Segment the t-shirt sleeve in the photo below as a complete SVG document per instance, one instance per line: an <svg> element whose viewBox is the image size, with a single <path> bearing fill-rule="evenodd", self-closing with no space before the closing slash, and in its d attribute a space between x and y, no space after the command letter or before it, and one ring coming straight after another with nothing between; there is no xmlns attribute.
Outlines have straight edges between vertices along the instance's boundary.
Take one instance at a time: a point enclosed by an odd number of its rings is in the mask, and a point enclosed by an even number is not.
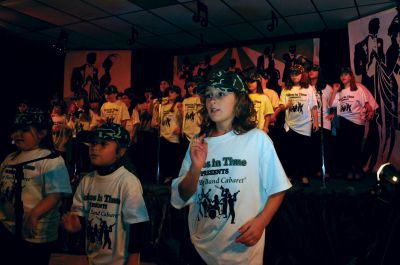
<svg viewBox="0 0 400 265"><path fill-rule="evenodd" d="M135 109L137 108L133 109L131 117L132 121L132 123L133 125L140 124L140 122L139 113L137 109Z"/></svg>
<svg viewBox="0 0 400 265"><path fill-rule="evenodd" d="M122 196L122 208L123 222L127 224L131 224L144 222L149 220L148 214L143 195L142 187L139 180L135 176L131 175L127 175L124 183L122 189L123 189Z"/></svg>
<svg viewBox="0 0 400 265"><path fill-rule="evenodd" d="M281 92L280 98L279 101L279 105L281 104L285 105L287 104L286 95L286 89L283 89Z"/></svg>
<svg viewBox="0 0 400 265"><path fill-rule="evenodd" d="M73 212L82 217L86 217L84 211L84 188L85 184L87 181L88 176L86 176L82 178L82 179L78 185L78 186L73 197L73 200L71 208L71 212Z"/></svg>
<svg viewBox="0 0 400 265"><path fill-rule="evenodd" d="M309 105L310 109L311 109L318 106L317 99L317 98L311 87L308 88L310 92L309 91L310 95L310 107Z"/></svg>
<svg viewBox="0 0 400 265"><path fill-rule="evenodd" d="M69 180L69 175L63 159L62 157L58 157L53 159L46 159L44 162L44 186L46 194L55 193L60 193L71 194L72 192Z"/></svg>
<svg viewBox="0 0 400 265"><path fill-rule="evenodd" d="M125 104L123 102L121 105L121 121L129 120L131 118L128 110Z"/></svg>
<svg viewBox="0 0 400 265"><path fill-rule="evenodd" d="M194 198L195 194L185 202L180 196L178 189L179 185L186 175L186 174L189 170L191 163L189 148L187 151L184 159L179 173L179 177L173 180L171 186L171 202L172 206L178 209L180 209L194 202Z"/></svg>
<svg viewBox="0 0 400 265"><path fill-rule="evenodd" d="M369 103L369 98L367 94L364 89L360 86L357 87L360 89L357 89L361 92L359 92L360 98L359 98L361 106L364 107L366 103Z"/></svg>
<svg viewBox="0 0 400 265"><path fill-rule="evenodd" d="M262 150L260 160L260 174L262 181L262 187L266 190L267 196L289 189L292 185L286 175L286 174L278 157L272 142L266 134L262 142Z"/></svg>
<svg viewBox="0 0 400 265"><path fill-rule="evenodd" d="M339 96L340 92L336 92L334 99L332 103L332 106L330 107L337 107L337 105L339 101Z"/></svg>
<svg viewBox="0 0 400 265"><path fill-rule="evenodd" d="M265 108L265 113L266 115L273 114L274 112L271 102L267 96L265 96L266 101Z"/></svg>
<svg viewBox="0 0 400 265"><path fill-rule="evenodd" d="M274 91L274 93L272 93L271 102L273 108L275 108L279 107L279 98L278 94Z"/></svg>

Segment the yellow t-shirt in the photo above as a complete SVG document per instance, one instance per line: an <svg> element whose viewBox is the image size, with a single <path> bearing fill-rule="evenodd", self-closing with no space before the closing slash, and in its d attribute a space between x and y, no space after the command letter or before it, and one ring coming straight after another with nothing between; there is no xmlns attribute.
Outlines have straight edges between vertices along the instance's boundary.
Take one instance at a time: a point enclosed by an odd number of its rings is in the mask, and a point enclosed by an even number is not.
<svg viewBox="0 0 400 265"><path fill-rule="evenodd" d="M270 115L274 113L272 106L270 101L266 95L262 94L252 93L254 94L249 94L249 96L253 103L256 111L257 123L257 128L262 129L264 128L265 118L266 115Z"/></svg>

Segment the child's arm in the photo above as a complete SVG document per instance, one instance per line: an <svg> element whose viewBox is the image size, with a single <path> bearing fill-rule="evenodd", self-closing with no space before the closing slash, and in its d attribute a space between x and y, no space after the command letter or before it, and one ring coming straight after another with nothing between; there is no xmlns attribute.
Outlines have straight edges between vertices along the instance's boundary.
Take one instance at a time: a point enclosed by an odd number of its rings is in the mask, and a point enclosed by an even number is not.
<svg viewBox="0 0 400 265"><path fill-rule="evenodd" d="M319 127L318 114L317 106L314 106L311 110L312 118L313 120L312 129L314 132L318 131Z"/></svg>
<svg viewBox="0 0 400 265"><path fill-rule="evenodd" d="M332 92L328 101L328 106L329 108L333 107L333 103L335 99L335 97L340 88L340 84L336 83L334 83L332 87Z"/></svg>
<svg viewBox="0 0 400 265"><path fill-rule="evenodd" d="M131 224L129 225L130 231L129 235L128 252L128 260L126 265L139 265L140 263L140 253L144 245L145 232L147 229L148 222L142 222L140 223Z"/></svg>
<svg viewBox="0 0 400 265"><path fill-rule="evenodd" d="M264 130L267 134L269 131L269 126L271 114L267 114L269 115L265 115L265 117L263 132Z"/></svg>
<svg viewBox="0 0 400 265"><path fill-rule="evenodd" d="M183 201L186 201L196 192L201 171L205 163L207 157L208 149L207 143L204 141L205 135L193 139L190 146L190 155L192 163L189 170L186 175L183 179L179 184L178 189L179 194Z"/></svg>
<svg viewBox="0 0 400 265"><path fill-rule="evenodd" d="M78 215L72 212L67 212L69 213L64 214L62 218L62 224L64 228L64 229L71 233L75 233L80 231L82 228L82 221Z"/></svg>
<svg viewBox="0 0 400 265"><path fill-rule="evenodd" d="M252 246L256 244L260 239L265 229L268 225L279 208L284 198L285 192L283 191L277 193L270 196L267 201L262 212L254 218L249 221L239 228L239 231L241 235L236 238L235 242L243 244L247 246Z"/></svg>
<svg viewBox="0 0 400 265"><path fill-rule="evenodd" d="M293 101L290 99L289 99L286 104L282 104L282 102L279 106L279 107L281 110L285 110L293 106Z"/></svg>
<svg viewBox="0 0 400 265"><path fill-rule="evenodd" d="M24 219L24 229L26 234L30 236L34 236L35 234L35 230L37 226L39 220L42 216L55 207L56 207L61 198L61 194L59 193L53 193L49 194L34 207L30 212L25 214Z"/></svg>

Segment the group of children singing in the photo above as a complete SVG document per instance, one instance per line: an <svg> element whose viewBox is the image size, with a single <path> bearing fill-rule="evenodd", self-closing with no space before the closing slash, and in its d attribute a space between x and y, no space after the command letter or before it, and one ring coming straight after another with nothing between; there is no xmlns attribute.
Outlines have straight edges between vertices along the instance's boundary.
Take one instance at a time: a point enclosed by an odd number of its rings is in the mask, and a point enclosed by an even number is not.
<svg viewBox="0 0 400 265"><path fill-rule="evenodd" d="M342 156L343 164L342 173L348 173L350 177L356 177L361 171L356 154L360 147L364 122L374 114L364 88L354 82L354 76L349 69L343 69L340 76L341 84L332 88L318 79L319 68L315 66L308 71L298 64L290 68L290 76L279 96L266 88L267 76L255 75L247 82L237 73L221 71L213 74L205 83L188 85L189 98L179 101L180 87L170 86L164 98L145 100L138 111L138 116L146 121L143 128L160 128L160 169L166 178L173 177L171 188L171 204L178 209L189 206L188 222L191 240L196 250L189 264L262 264L266 228L282 203L285 193L292 185L288 177L301 179L303 184L309 184L309 163L311 156L312 132L331 129L329 107L336 105L341 127L337 134L348 151ZM75 136L86 146L92 171L81 179L73 197L71 209L61 219L62 227L72 233L84 230L89 264L139 264L145 226L149 220L138 177L128 169L126 154L132 140L132 134L126 130L126 108L116 101L116 87L106 90L107 103L103 105L98 118L82 97L70 121L82 127ZM62 156L55 152L53 139L62 138L62 123L53 125L48 113L31 108L16 115L12 137L17 151L6 157L0 168L0 255L7 264L23 264L34 260L38 264L47 264L56 242L60 216L59 208L63 197L71 194L70 178ZM278 139L277 118L280 111L285 113L285 139ZM178 160L180 141L188 148L182 162ZM276 140L284 153L283 167L274 146ZM83 114L101 123L75 123L74 119L84 120Z"/></svg>

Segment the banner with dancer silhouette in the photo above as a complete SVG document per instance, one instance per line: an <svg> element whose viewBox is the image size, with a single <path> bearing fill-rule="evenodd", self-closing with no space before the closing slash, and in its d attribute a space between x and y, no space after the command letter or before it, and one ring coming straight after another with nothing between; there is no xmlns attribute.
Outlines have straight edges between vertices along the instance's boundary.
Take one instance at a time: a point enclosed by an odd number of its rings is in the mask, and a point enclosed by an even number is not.
<svg viewBox="0 0 400 265"><path fill-rule="evenodd" d="M64 72L64 98L69 99L75 93L86 93L91 101L98 101L103 95L104 89L109 85L115 85L121 92L125 89L131 86L131 51L123 50L110 50L106 51L74 51L66 53Z"/></svg>
<svg viewBox="0 0 400 265"><path fill-rule="evenodd" d="M395 8L387 10L353 21L348 24L351 67L356 76L357 81L363 83L369 90L375 98L380 107L376 112L374 119L370 124L376 124L378 132L370 142L367 137L367 143L378 143L376 150L371 150L371 159L374 163L377 160L375 168L379 165L388 161L400 169L400 119L399 105L400 71L400 32L399 11ZM366 145L369 149L371 145Z"/></svg>
<svg viewBox="0 0 400 265"><path fill-rule="evenodd" d="M221 70L233 71L246 76L253 72L263 72L267 73L269 80L268 86L273 89L280 91L281 86L288 74L289 67L297 63L304 64L319 64L319 38L315 39L309 39L286 42L280 42L243 47L229 48L222 50L196 54L180 55L174 57L174 84L179 86L183 90L185 82L193 79L200 80L204 80L212 73Z"/></svg>

